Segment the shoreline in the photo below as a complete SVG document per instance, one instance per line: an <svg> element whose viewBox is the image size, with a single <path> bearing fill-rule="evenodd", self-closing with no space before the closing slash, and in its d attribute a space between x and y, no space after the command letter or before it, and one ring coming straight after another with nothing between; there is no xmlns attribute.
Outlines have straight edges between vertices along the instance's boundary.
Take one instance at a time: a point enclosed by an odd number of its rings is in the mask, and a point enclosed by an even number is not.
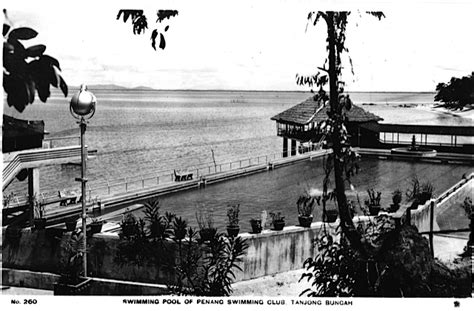
<svg viewBox="0 0 474 311"><path fill-rule="evenodd" d="M447 108L436 108L431 105L427 106L423 105L417 105L415 108L419 110L430 112L442 115L447 115L458 118L469 119L473 121L474 121L474 110L458 111L457 109L456 111L445 109Z"/></svg>

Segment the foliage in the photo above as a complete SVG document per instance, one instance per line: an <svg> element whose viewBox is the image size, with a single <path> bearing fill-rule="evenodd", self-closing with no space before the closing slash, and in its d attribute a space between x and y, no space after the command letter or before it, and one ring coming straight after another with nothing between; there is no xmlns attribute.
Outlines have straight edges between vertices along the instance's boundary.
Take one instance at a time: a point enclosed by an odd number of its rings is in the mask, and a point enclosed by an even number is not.
<svg viewBox="0 0 474 311"><path fill-rule="evenodd" d="M401 203L403 195L401 190L400 189L396 189L392 194L392 201L395 205L399 205Z"/></svg>
<svg viewBox="0 0 474 311"><path fill-rule="evenodd" d="M473 109L474 101L474 72L469 75L461 78L452 77L448 83L439 83L436 87L437 94L435 96L434 100L441 103L434 106L437 107L441 107L446 108L452 110L461 110L465 109L469 110Z"/></svg>
<svg viewBox="0 0 474 311"><path fill-rule="evenodd" d="M139 223L135 216L130 212L126 212L123 216L122 220L120 224L121 228L121 233L119 233L123 236L130 236L135 235L138 233L139 229Z"/></svg>
<svg viewBox="0 0 474 311"><path fill-rule="evenodd" d="M227 212L228 222L228 226L238 226L239 222L239 216L240 208L240 204L235 204L237 205L232 205L228 208Z"/></svg>
<svg viewBox="0 0 474 311"><path fill-rule="evenodd" d="M365 204L368 206L380 206L381 196L381 192L377 192L373 189L368 189L367 192L369 196L369 199L365 201Z"/></svg>
<svg viewBox="0 0 474 311"><path fill-rule="evenodd" d="M270 215L271 219L272 217L272 222L273 224L277 222L281 222L285 220L284 219L285 217L281 215L281 212L271 212Z"/></svg>
<svg viewBox="0 0 474 311"><path fill-rule="evenodd" d="M130 17L131 17L133 35L140 35L146 31L144 30L148 28L148 22L147 18L144 14L143 10L138 10L120 9L116 18L118 21L122 15L123 17L123 21L125 24ZM152 44L151 42L152 48L156 50L156 42L158 35L160 36L159 49L165 49L166 45L165 37L164 36L164 32L167 32L169 28L169 25L166 25L163 30L163 32L158 31L158 28L156 28L152 31L151 38ZM161 24L165 20L178 15L178 10L158 10L156 14L157 18L156 23Z"/></svg>
<svg viewBox="0 0 474 311"><path fill-rule="evenodd" d="M474 212L474 206L470 197L466 197L461 205L461 206L464 210L466 215L469 217L471 217Z"/></svg>
<svg viewBox="0 0 474 311"><path fill-rule="evenodd" d="M312 258L306 259L303 266L308 271L301 276L300 281L306 278L309 283L311 280L311 287L304 290L299 296L307 295L309 297L323 296L332 297L337 296L344 297L348 297L353 295L356 271L354 263L357 258L353 250L345 244L340 244L334 241L331 235L323 235L314 240L318 251L314 259Z"/></svg>
<svg viewBox="0 0 474 311"><path fill-rule="evenodd" d="M205 229L209 229L214 228L214 224L213 209L200 206L197 210L196 213L196 217L200 230Z"/></svg>
<svg viewBox="0 0 474 311"><path fill-rule="evenodd" d="M234 270L242 270L239 264L242 262L242 258L248 246L245 240L240 237L226 237L222 234L216 234L208 244L197 244L189 242L178 245L179 252L178 261L175 270L178 277L178 281L176 285L168 285L173 294L182 295L207 296L229 296L232 292L231 283L235 276ZM196 233L192 228L188 228L188 241L193 241L196 237Z"/></svg>
<svg viewBox="0 0 474 311"><path fill-rule="evenodd" d="M8 21L7 11L4 8L5 21L3 25L3 35L4 39L3 50L3 84L4 90L7 94L7 102L9 106L13 106L18 112L23 112L26 106L34 102L36 90L41 101L45 103L50 96L50 85L60 89L66 98L68 93L68 88L66 83L59 73L61 69L58 60L44 53L47 47L43 44L33 45L25 48L23 41L30 40L36 37L38 34L34 29L26 27L12 28Z"/></svg>
<svg viewBox="0 0 474 311"><path fill-rule="evenodd" d="M316 204L316 199L313 197L307 195L303 195L298 198L297 203L298 214L301 216L311 216L313 212L315 204Z"/></svg>
<svg viewBox="0 0 474 311"><path fill-rule="evenodd" d="M435 189L432 183L428 181L421 183L417 176L414 176L411 181L411 189L407 189L406 192L406 196L408 200L413 202L413 204L422 204L431 198L433 194Z"/></svg>
<svg viewBox="0 0 474 311"><path fill-rule="evenodd" d="M163 216L159 214L160 205L158 201L148 201L145 205L144 219L126 216L124 220L129 219L131 223L137 222L137 233L130 235L122 235L118 246L118 250L115 260L121 264L131 264L141 266L152 264L175 275L177 281L167 285L171 292L178 295L221 296L228 296L232 293L231 283L235 276L235 269L241 270L239 265L248 246L246 242L241 238L226 237L214 230L211 239L205 242L198 238L198 231L188 226L187 222L174 214L168 212ZM200 230L209 228L214 224L208 219L213 217L208 209L200 209L203 226ZM152 228L155 223L157 229ZM238 209L239 205L233 206Z"/></svg>
<svg viewBox="0 0 474 311"><path fill-rule="evenodd" d="M345 44L348 19L351 12L343 11L339 12L331 11L309 12L307 20L315 26L320 20L324 20L327 27L327 46L328 55L322 67L318 67L319 72L311 77L304 77L297 75L297 83L311 86L316 85L319 89L318 93L319 99L325 102L328 98L330 107L327 120L323 123L321 127L327 138L333 151L326 173L323 192L325 197L328 193L329 173L334 168L335 194L341 222L341 227L345 235L354 246L362 250L363 246L353 223L345 192L345 184L347 180L351 186L350 177L358 171L357 161L358 155L350 148L347 130L344 124L347 119L344 112L351 109L352 103L348 95L343 95L344 83L339 80L342 68L341 55L350 52ZM380 19L386 16L381 12L372 11L367 13ZM323 88L329 82L329 98ZM323 212L325 212L325 203L323 199ZM353 64L350 56L349 63Z"/></svg>
<svg viewBox="0 0 474 311"><path fill-rule="evenodd" d="M336 242L331 235L324 233L313 241L314 245L317 249L315 258L309 258L303 263L307 271L301 276L300 281L305 280L311 283L311 287L304 290L299 296L306 295L310 297L323 296L339 297L358 296L379 296L385 288L385 282L389 282L387 275L390 271L390 267L380 260L380 254L392 243L395 231L394 220L386 216L379 216L365 225L361 223L357 228L369 248L371 256L367 257L360 252L348 245L346 240L342 238L340 242Z"/></svg>
<svg viewBox="0 0 474 311"><path fill-rule="evenodd" d="M61 249L62 251L62 255L60 258L60 264L61 282L71 284L76 284L80 277L83 273L83 233L79 231L74 231L68 240L62 241Z"/></svg>

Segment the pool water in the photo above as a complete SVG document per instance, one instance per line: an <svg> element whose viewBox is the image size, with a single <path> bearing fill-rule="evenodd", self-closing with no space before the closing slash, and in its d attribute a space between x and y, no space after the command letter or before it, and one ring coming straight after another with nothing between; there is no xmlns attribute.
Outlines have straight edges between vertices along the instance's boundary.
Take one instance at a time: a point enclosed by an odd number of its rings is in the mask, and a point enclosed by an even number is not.
<svg viewBox="0 0 474 311"><path fill-rule="evenodd" d="M227 221L226 212L229 205L240 204L240 217L241 233L250 230L249 219L258 218L263 210L269 212L280 212L285 216L286 226L298 224L298 216L296 204L298 197L308 191L316 189L322 190L324 158L318 158L278 168L272 171L263 172L210 185L202 189L194 189L157 197L161 201L162 212L170 211L184 218L193 226L197 226L196 215L198 208L212 209L215 223L219 229L224 230ZM411 179L417 176L421 182L430 181L435 187L435 195L440 194L448 189L461 179L462 175L471 173L473 169L471 165L429 163L363 158L360 163L361 171L351 179L355 189L345 191L348 199L354 201L357 207L358 197L361 205L367 197L367 188L382 192L381 208L388 207L392 202L392 192L398 188L404 193L409 188ZM314 211L314 221L321 219L322 207L317 205ZM328 207L333 208L335 203L330 202ZM407 199L405 193L402 202ZM143 215L139 210L137 216Z"/></svg>

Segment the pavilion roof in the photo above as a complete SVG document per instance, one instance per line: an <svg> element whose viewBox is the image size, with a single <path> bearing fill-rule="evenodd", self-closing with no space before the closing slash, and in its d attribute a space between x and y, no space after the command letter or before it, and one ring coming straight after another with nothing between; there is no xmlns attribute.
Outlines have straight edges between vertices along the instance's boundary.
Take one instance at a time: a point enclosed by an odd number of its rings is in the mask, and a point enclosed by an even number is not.
<svg viewBox="0 0 474 311"><path fill-rule="evenodd" d="M313 96L300 103L278 114L270 119L284 123L291 123L301 125L308 124L314 122L321 122L327 119L328 115L327 114L329 107L328 105L323 105L322 101L314 100ZM384 119L372 113L367 111L360 107L353 104L351 109L345 112L349 122L356 122L363 123L373 121L380 121Z"/></svg>

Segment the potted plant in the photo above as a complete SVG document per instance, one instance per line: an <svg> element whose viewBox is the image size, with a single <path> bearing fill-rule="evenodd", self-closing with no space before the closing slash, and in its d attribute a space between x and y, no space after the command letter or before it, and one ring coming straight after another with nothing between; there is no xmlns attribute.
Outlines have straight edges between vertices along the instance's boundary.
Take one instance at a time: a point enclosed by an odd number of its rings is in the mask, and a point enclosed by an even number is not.
<svg viewBox="0 0 474 311"><path fill-rule="evenodd" d="M36 230L40 230L45 229L46 225L46 218L44 217L45 211L44 206L38 199L36 195L34 195L29 198L30 207L33 209L34 218L33 221L34 227Z"/></svg>
<svg viewBox="0 0 474 311"><path fill-rule="evenodd" d="M390 207L389 212L393 213L397 211L399 209L401 201L402 201L402 191L398 189L396 189L392 194L392 202L393 202Z"/></svg>
<svg viewBox="0 0 474 311"><path fill-rule="evenodd" d="M77 226L77 222L79 218L80 215L75 215L70 217L65 220L66 231L73 231L75 230Z"/></svg>
<svg viewBox="0 0 474 311"><path fill-rule="evenodd" d="M251 220L250 218L250 223L252 230L251 234L252 233L256 234L261 233L262 229L262 224L261 219L257 219L253 218Z"/></svg>
<svg viewBox="0 0 474 311"><path fill-rule="evenodd" d="M239 220L240 204L235 204L237 205L231 205L227 211L228 223L227 227L226 228L229 236L234 237L238 235L240 228L239 224Z"/></svg>
<svg viewBox="0 0 474 311"><path fill-rule="evenodd" d="M197 212L196 213L196 217L198 224L199 228L199 232L201 239L202 242L211 241L215 236L218 230L214 227L213 210L208 208L199 208Z"/></svg>
<svg viewBox="0 0 474 311"><path fill-rule="evenodd" d="M161 225L162 217L160 214L160 208L161 208L159 200L150 200L144 204L145 209L144 214L144 218L148 223L148 228L152 237L156 237L158 236L161 229Z"/></svg>
<svg viewBox="0 0 474 311"><path fill-rule="evenodd" d="M138 223L136 217L130 212L128 211L122 215L122 220L120 224L121 230L121 235L124 237L130 237L136 235L138 232Z"/></svg>
<svg viewBox="0 0 474 311"><path fill-rule="evenodd" d="M256 234L261 233L261 232L265 227L267 219L268 214L266 210L264 210L261 212L260 219L251 218L250 222L252 229L252 233Z"/></svg>
<svg viewBox="0 0 474 311"><path fill-rule="evenodd" d="M381 196L381 192L377 192L373 189L368 189L367 192L369 196L369 199L365 201L365 205L368 206L370 215L373 216L377 216L380 211L381 207L380 204Z"/></svg>
<svg viewBox="0 0 474 311"><path fill-rule="evenodd" d="M427 181L421 185L421 191L419 195L419 204L424 204L433 197L434 187L431 182Z"/></svg>
<svg viewBox="0 0 474 311"><path fill-rule="evenodd" d="M313 214L314 206L316 201L315 198L307 195L303 195L298 198L297 203L298 215L299 213L298 218L300 226L308 228L310 227L313 220Z"/></svg>
<svg viewBox="0 0 474 311"><path fill-rule="evenodd" d="M173 235L176 240L182 240L185 238L187 230L187 222L180 217L175 217L173 223L172 222L173 231Z"/></svg>
<svg viewBox="0 0 474 311"><path fill-rule="evenodd" d="M270 215L272 219L272 223L274 228L274 230L279 231L283 230L285 223L284 219L285 217L281 215L281 212L276 212L278 213L271 212Z"/></svg>
<svg viewBox="0 0 474 311"><path fill-rule="evenodd" d="M98 218L92 218L92 221L89 226L90 228L90 234L94 234L99 233L102 231L102 227L104 223L104 221Z"/></svg>
<svg viewBox="0 0 474 311"><path fill-rule="evenodd" d="M91 280L80 276L83 274L83 236L82 232L72 232L70 238L62 243L60 263L61 275L57 283L54 283L53 287L54 291L54 295L84 295L88 294L88 289L90 288Z"/></svg>

